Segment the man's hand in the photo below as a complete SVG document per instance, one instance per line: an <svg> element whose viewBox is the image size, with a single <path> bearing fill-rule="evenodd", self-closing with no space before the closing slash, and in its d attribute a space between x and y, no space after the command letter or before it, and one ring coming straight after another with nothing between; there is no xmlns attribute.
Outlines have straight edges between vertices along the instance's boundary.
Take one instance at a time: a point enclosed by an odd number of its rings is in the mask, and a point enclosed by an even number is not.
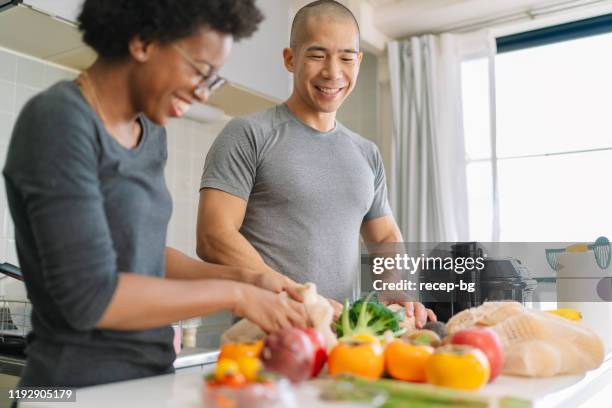
<svg viewBox="0 0 612 408"><path fill-rule="evenodd" d="M403 302L398 304L405 308L405 312L407 317L415 317L415 324L416 328L421 329L428 321L437 321L437 317L434 312L430 309L426 308L422 303L416 302Z"/></svg>
<svg viewBox="0 0 612 408"><path fill-rule="evenodd" d="M428 320L434 322L438 320L437 316L431 309L427 309L422 303L416 302L405 302L399 305L403 306L406 311L406 316L410 317L414 316L414 323L417 329L422 329L425 324Z"/></svg>
<svg viewBox="0 0 612 408"><path fill-rule="evenodd" d="M432 310L427 308L422 304L418 302L409 301L408 295L404 292L400 291L385 291L380 294L379 299L382 303L388 306L392 304L397 304L405 308L406 317L410 318L415 317L415 326L419 329L425 325L427 321L437 321L437 318L435 314Z"/></svg>

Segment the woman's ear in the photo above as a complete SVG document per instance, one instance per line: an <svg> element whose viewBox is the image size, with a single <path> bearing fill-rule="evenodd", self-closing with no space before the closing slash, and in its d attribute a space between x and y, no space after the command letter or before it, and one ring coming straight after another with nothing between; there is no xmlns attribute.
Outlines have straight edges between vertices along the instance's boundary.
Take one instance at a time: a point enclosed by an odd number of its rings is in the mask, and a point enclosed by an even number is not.
<svg viewBox="0 0 612 408"><path fill-rule="evenodd" d="M130 40L128 44L129 53L133 59L141 63L146 62L150 57L152 52L155 47L152 42L146 42L142 40L139 36L136 36Z"/></svg>

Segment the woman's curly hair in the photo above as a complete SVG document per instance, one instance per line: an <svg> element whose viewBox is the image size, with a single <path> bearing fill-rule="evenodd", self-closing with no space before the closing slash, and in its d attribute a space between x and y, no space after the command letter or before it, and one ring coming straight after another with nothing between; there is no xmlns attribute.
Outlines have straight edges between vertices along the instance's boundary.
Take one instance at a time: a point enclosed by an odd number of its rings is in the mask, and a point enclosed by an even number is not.
<svg viewBox="0 0 612 408"><path fill-rule="evenodd" d="M189 36L202 26L207 27L232 36L236 41L251 36L256 30L263 17L262 13L255 5L255 0L86 0L78 18L79 28L82 32L84 42L90 46L101 56L107 58L121 58L128 55L128 42L138 35L143 41L157 41L166 43Z"/></svg>

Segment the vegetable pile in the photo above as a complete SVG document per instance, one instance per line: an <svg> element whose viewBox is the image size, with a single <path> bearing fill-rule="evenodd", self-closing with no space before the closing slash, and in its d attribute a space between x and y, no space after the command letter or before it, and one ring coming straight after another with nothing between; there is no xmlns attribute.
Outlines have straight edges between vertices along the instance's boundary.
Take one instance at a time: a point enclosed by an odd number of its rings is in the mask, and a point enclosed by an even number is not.
<svg viewBox="0 0 612 408"><path fill-rule="evenodd" d="M351 305L346 301L341 317L335 328L340 342L330 353L328 363L328 372L332 375L344 373L372 379L380 378L384 374L396 380L416 382L426 382L447 387L471 390L476 390L494 379L499 373L504 361L501 344L495 333L491 330L476 328L467 329L449 336L444 323L438 322L429 322L427 329L407 331L402 325L406 312L402 309L394 311L381 304L372 292L364 299L358 300ZM443 347L447 343L455 345Z"/></svg>
<svg viewBox="0 0 612 408"><path fill-rule="evenodd" d="M316 377L327 367L325 371L334 378L347 379L352 383L362 385L361 380L368 379L372 385L387 394L392 402L423 402L427 401L441 404L458 398L469 407L481 406L482 400L462 393L455 394L450 391L430 393L436 389L433 385L462 390L477 390L499 375L504 359L502 345L496 333L490 329L476 328L464 329L449 335L444 323L430 322L426 329L418 330L414 329L407 330L404 309L392 310L383 304L372 293L350 304L346 301L340 319L335 325L338 342L335 346L327 343L322 333L312 328L306 329L290 328L269 335L262 341L252 344L227 344L223 346L214 374L208 378L208 387L242 388L260 385L274 385L277 378L284 377L295 384ZM421 391L408 387L410 383L429 383ZM391 403L384 407L405 406ZM394 380L380 380L384 376Z"/></svg>

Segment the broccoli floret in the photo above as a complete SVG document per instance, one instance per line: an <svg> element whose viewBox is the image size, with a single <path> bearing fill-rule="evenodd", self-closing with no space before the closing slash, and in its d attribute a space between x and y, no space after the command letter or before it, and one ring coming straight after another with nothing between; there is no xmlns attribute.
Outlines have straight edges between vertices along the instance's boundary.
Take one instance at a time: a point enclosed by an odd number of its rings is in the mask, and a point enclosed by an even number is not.
<svg viewBox="0 0 612 408"><path fill-rule="evenodd" d="M399 323L403 320L405 315L403 309L396 312L392 311L383 304L379 302L372 291L365 299L360 299L355 302L349 307L348 298L345 302L343 312L339 321L336 325L336 332L339 338L346 338L360 334L365 334L374 336L383 339L383 334L387 331L391 331L394 336L399 336L405 332L405 329L400 328Z"/></svg>

